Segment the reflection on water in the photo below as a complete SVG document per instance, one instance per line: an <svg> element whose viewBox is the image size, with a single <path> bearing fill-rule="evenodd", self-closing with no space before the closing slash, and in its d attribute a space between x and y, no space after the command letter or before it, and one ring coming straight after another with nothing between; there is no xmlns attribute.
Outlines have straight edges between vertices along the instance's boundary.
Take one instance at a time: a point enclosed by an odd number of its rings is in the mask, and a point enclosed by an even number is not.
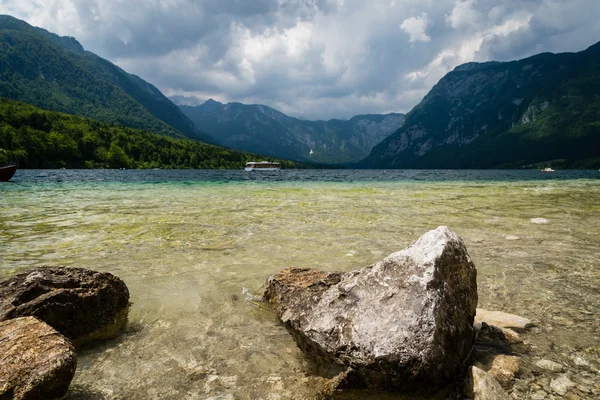
<svg viewBox="0 0 600 400"><path fill-rule="evenodd" d="M168 171L181 179L144 179L127 170L127 179L111 179L111 175L97 175L72 172L67 179L56 180L59 172L21 171L16 184L0 185L0 279L35 266L53 264L82 267L111 272L122 278L130 289L133 304L127 333L115 340L82 351L70 399L311 399L322 381L308 374L309 366L285 330L257 299L267 276L284 267L307 267L346 271L365 266L409 244L425 232L440 225L448 225L462 236L478 268L480 306L520 314L536 321L539 326L526 336L533 350L524 359L523 383L530 384L531 364L541 357L563 363L572 381L599 388L600 330L597 313L600 308L600 181L590 175L585 179L534 180L526 175L500 180L492 175L474 180L444 179L428 181L376 179L385 173L365 170L355 179L343 170L326 182L313 180L318 171L307 172L312 179L233 179L241 174L214 172L216 179L199 180ZM574 365L574 357L583 358L590 366ZM364 392L355 398L369 398Z"/></svg>

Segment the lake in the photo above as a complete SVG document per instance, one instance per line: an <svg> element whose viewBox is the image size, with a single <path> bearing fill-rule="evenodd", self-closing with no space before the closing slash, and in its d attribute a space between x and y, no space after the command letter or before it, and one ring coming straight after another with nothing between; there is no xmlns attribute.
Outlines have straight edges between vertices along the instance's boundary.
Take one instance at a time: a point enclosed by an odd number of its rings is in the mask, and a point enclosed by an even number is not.
<svg viewBox="0 0 600 400"><path fill-rule="evenodd" d="M310 375L308 364L290 336L260 301L266 277L285 267L301 267L347 271L367 266L391 253L403 249L427 231L446 224L463 238L478 270L479 306L514 313L533 319L537 326L524 336L531 350L523 359L522 371L514 396L525 399L544 389L554 375L534 370L536 360L547 359L564 364L568 377L582 388L572 389L582 397L600 397L600 188L600 171L461 171L287 170L271 172L180 170L134 171L104 170L19 170L11 183L0 184L0 280L40 265L64 265L110 272L122 278L130 288L132 305L127 332L117 339L82 350L68 399L310 399L320 379ZM354 393L344 398L403 398L373 393Z"/></svg>

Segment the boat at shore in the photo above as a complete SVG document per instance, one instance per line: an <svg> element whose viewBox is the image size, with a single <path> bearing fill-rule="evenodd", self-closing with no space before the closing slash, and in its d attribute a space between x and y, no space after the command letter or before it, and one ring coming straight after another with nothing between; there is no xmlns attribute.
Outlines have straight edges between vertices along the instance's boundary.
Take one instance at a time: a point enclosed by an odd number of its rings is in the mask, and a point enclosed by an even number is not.
<svg viewBox="0 0 600 400"><path fill-rule="evenodd" d="M10 180L14 175L17 169L17 165L10 165L8 166L0 167L0 182L6 182Z"/></svg>
<svg viewBox="0 0 600 400"><path fill-rule="evenodd" d="M549 167L547 167L543 169L542 168L541 172L555 172L555 170Z"/></svg>
<svg viewBox="0 0 600 400"><path fill-rule="evenodd" d="M259 162L247 162L245 168L246 171L251 171L255 170L264 171L277 171L281 169L281 167L280 163L275 162L261 161Z"/></svg>

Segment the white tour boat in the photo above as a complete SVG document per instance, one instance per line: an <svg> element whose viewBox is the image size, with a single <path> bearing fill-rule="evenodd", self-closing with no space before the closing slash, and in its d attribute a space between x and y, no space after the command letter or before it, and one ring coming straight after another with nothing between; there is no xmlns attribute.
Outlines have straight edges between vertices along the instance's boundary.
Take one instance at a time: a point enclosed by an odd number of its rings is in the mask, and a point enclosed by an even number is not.
<svg viewBox="0 0 600 400"><path fill-rule="evenodd" d="M275 162L261 161L259 162L247 162L245 169L247 171L259 170L260 171L276 171L280 170L281 166L280 163Z"/></svg>

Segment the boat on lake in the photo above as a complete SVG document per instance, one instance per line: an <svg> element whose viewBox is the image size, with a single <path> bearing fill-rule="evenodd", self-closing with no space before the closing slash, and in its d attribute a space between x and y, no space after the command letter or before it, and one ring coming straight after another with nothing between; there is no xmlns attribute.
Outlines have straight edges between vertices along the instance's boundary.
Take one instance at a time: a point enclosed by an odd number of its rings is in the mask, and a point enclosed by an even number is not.
<svg viewBox="0 0 600 400"><path fill-rule="evenodd" d="M17 165L10 165L8 166L0 167L0 182L6 182L10 180L14 175L17 169Z"/></svg>
<svg viewBox="0 0 600 400"><path fill-rule="evenodd" d="M280 163L275 162L261 161L259 162L247 162L245 168L246 171L251 171L255 170L264 171L277 171L281 169L281 167Z"/></svg>
<svg viewBox="0 0 600 400"><path fill-rule="evenodd" d="M549 167L547 167L543 169L542 168L541 172L555 172L555 170Z"/></svg>

